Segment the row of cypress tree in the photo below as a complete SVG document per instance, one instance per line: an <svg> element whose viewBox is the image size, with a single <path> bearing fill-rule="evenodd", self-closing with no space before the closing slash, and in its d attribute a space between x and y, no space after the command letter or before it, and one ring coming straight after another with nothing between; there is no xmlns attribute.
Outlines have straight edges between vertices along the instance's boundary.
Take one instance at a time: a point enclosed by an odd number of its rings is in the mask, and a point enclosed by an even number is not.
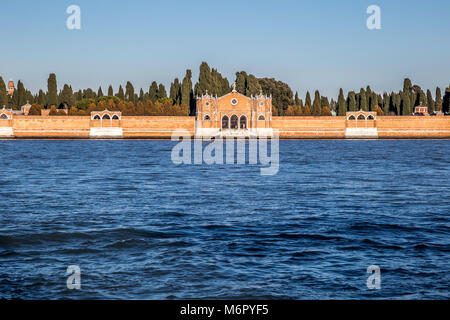
<svg viewBox="0 0 450 320"><path fill-rule="evenodd" d="M430 90L424 91L417 85L413 85L410 79L404 79L403 91L382 94L374 92L369 86L360 89L359 92L351 91L345 96L341 88L336 102L321 95L319 91L315 91L313 100L308 90L304 100L300 99L297 91L294 95L289 85L273 78L259 78L244 71L238 71L236 75L235 83L237 91L247 96L263 94L272 96L274 115L330 115L332 109L338 115L344 115L348 111L376 111L381 114L389 115L408 115L412 113L415 106L421 105L429 107L429 113L438 110L449 112L449 106L450 86L446 90L443 98L440 88L436 88L434 97ZM120 85L116 93L110 85L105 96L101 87L96 91L89 88L74 92L70 85L64 84L59 93L55 74L50 74L47 83L47 91L40 90L34 95L26 89L20 80L17 84L17 88L12 96L7 96L5 83L0 76L0 107L5 106L16 109L28 102L38 104L48 108L55 106L59 108L68 108L85 104L86 100L99 99L106 96L116 97L125 102L131 102L136 105L139 101L143 103L149 100L154 103L158 101L166 103L168 101L174 105L184 105L188 107L191 115L195 114L195 97L207 94L221 96L229 92L231 88L228 79L205 62L200 65L199 79L193 87L191 70L187 70L181 82L177 77L171 84L168 94L163 84L153 81L147 92L141 88L138 94L130 81L126 82L125 89Z"/></svg>

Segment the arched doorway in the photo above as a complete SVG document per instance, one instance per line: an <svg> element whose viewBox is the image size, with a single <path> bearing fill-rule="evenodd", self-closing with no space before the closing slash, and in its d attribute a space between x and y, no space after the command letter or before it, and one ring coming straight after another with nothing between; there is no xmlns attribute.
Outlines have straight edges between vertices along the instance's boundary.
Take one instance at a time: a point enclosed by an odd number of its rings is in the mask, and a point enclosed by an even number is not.
<svg viewBox="0 0 450 320"><path fill-rule="evenodd" d="M247 129L247 120L246 115L245 117L244 115L240 117L240 124L239 128L242 129Z"/></svg>
<svg viewBox="0 0 450 320"><path fill-rule="evenodd" d="M95 115L93 119L96 120L100 120L100 116L99 115Z"/></svg>
<svg viewBox="0 0 450 320"><path fill-rule="evenodd" d="M115 115L111 118L114 120L119 120L119 117L116 115Z"/></svg>
<svg viewBox="0 0 450 320"><path fill-rule="evenodd" d="M229 120L228 116L224 115L226 116L223 116L222 121L222 129L229 129Z"/></svg>
<svg viewBox="0 0 450 320"><path fill-rule="evenodd" d="M231 118L230 124L230 128L233 129L238 129L239 127L239 118L235 115L234 114Z"/></svg>
<svg viewBox="0 0 450 320"><path fill-rule="evenodd" d="M102 119L105 120L110 120L111 119L109 115L108 114L104 114L106 115L103 115Z"/></svg>

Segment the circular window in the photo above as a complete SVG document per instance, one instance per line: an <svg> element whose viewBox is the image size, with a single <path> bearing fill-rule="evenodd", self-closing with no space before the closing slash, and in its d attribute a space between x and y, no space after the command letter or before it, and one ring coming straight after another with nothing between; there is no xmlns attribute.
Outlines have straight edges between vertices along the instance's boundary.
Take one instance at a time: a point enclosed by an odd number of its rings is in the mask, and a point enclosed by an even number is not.
<svg viewBox="0 0 450 320"><path fill-rule="evenodd" d="M231 101L231 104L234 106L238 104L238 100L235 98L234 97Z"/></svg>
<svg viewBox="0 0 450 320"><path fill-rule="evenodd" d="M260 105L261 107L264 106L264 102L260 102Z"/></svg>
<svg viewBox="0 0 450 320"><path fill-rule="evenodd" d="M211 104L208 102L206 102L206 106L209 106Z"/></svg>

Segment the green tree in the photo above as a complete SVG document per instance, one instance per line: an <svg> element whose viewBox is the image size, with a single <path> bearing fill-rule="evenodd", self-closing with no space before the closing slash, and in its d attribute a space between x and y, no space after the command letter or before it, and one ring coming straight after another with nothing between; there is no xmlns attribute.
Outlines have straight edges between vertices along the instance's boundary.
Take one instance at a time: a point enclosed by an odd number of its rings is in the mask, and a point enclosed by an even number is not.
<svg viewBox="0 0 450 320"><path fill-rule="evenodd" d="M435 110L440 110L442 109L442 105L443 101L442 100L441 90L438 86L436 89L436 97L435 106Z"/></svg>
<svg viewBox="0 0 450 320"><path fill-rule="evenodd" d="M357 111L356 99L356 95L354 91L350 91L348 94L347 104L348 106L348 110L351 111Z"/></svg>
<svg viewBox="0 0 450 320"><path fill-rule="evenodd" d="M124 91L121 85L119 86L119 90L117 94L117 97L122 100L125 100L125 96Z"/></svg>
<svg viewBox="0 0 450 320"><path fill-rule="evenodd" d="M170 98L173 100L174 104L178 104L177 105L181 104L181 85L178 78L176 78L175 77L174 82L171 83L170 92Z"/></svg>
<svg viewBox="0 0 450 320"><path fill-rule="evenodd" d="M181 89L181 96L182 104L188 106L190 110L190 114L193 115L195 114L195 108L193 96L192 83L192 73L190 69L186 70L186 74L182 82Z"/></svg>
<svg viewBox="0 0 450 320"><path fill-rule="evenodd" d="M281 81L278 81L273 78L259 78L258 81L261 86L261 91L266 95L272 95L272 103L278 110L278 115L283 115L290 104L290 106L294 105L294 96L292 91L290 87L285 83Z"/></svg>
<svg viewBox="0 0 450 320"><path fill-rule="evenodd" d="M361 88L359 95L359 109L364 111L368 111L367 101L366 98L366 94L363 88Z"/></svg>
<svg viewBox="0 0 450 320"><path fill-rule="evenodd" d="M5 83L2 77L0 77L0 108L2 108L8 104L8 100L7 91Z"/></svg>
<svg viewBox="0 0 450 320"><path fill-rule="evenodd" d="M62 89L59 101L60 99L60 104L61 104L66 108L68 108L75 105L75 103L72 89L69 85L65 84L63 87L63 91Z"/></svg>
<svg viewBox="0 0 450 320"><path fill-rule="evenodd" d="M315 97L313 102L313 106L312 107L311 112L313 116L320 116L321 114L322 109L321 106L321 98L320 94L318 90L316 90L315 93Z"/></svg>
<svg viewBox="0 0 450 320"><path fill-rule="evenodd" d="M163 84L159 84L158 91L158 99L163 99L167 98L167 93L164 85Z"/></svg>
<svg viewBox="0 0 450 320"><path fill-rule="evenodd" d="M307 91L305 101L305 106L307 106L311 108L312 106L311 97L309 91Z"/></svg>
<svg viewBox="0 0 450 320"><path fill-rule="evenodd" d="M246 83L247 75L245 71L239 71L241 72L236 72L236 82L235 80L236 87L236 91L240 93L245 95L246 89Z"/></svg>
<svg viewBox="0 0 450 320"><path fill-rule="evenodd" d="M26 98L26 91L22 82L19 79L17 86L17 106L19 107L24 105L27 103Z"/></svg>
<svg viewBox="0 0 450 320"><path fill-rule="evenodd" d="M427 93L427 100L428 112L430 113L434 112L434 107L435 103L433 99L431 91L428 88Z"/></svg>
<svg viewBox="0 0 450 320"><path fill-rule="evenodd" d="M200 96L201 96L207 93L209 94L213 94L212 89L213 81L211 73L211 70L209 66L206 62L202 62L200 66L199 78L197 83L195 85L195 95Z"/></svg>
<svg viewBox="0 0 450 320"><path fill-rule="evenodd" d="M114 97L113 87L110 85L108 88L108 96L112 97L113 95Z"/></svg>
<svg viewBox="0 0 450 320"><path fill-rule="evenodd" d="M154 81L153 81L149 89L149 98L154 104L157 101L158 97L158 86L156 82Z"/></svg>
<svg viewBox="0 0 450 320"><path fill-rule="evenodd" d="M338 107L337 114L339 116L345 116L347 111L347 104L344 96L343 89L341 88L339 93L338 100L337 109Z"/></svg>
<svg viewBox="0 0 450 320"><path fill-rule="evenodd" d="M97 93L97 97L100 98L104 96L101 86L100 86Z"/></svg>
<svg viewBox="0 0 450 320"><path fill-rule="evenodd" d="M135 103L135 95L134 88L130 81L128 81L126 85L125 94L125 99L126 101L130 101L134 103Z"/></svg>
<svg viewBox="0 0 450 320"><path fill-rule="evenodd" d="M49 76L47 83L47 90L48 88L47 95L47 102L48 106L56 106L58 105L58 101L57 86L56 75L52 72Z"/></svg>
<svg viewBox="0 0 450 320"><path fill-rule="evenodd" d="M247 76L246 82L246 86L245 95L248 96L254 96L258 95L262 92L262 88L258 80L254 75L251 74Z"/></svg>
<svg viewBox="0 0 450 320"><path fill-rule="evenodd" d="M37 99L37 103L43 106L45 106L47 104L45 92L44 94L43 90L39 90L38 96Z"/></svg>
<svg viewBox="0 0 450 320"><path fill-rule="evenodd" d="M401 103L401 114L404 115L410 115L412 112L412 110L409 97L407 93L406 92L402 92L400 93Z"/></svg>
<svg viewBox="0 0 450 320"><path fill-rule="evenodd" d="M442 112L446 114L450 113L450 87L448 87L445 92L445 94L443 100L442 108Z"/></svg>

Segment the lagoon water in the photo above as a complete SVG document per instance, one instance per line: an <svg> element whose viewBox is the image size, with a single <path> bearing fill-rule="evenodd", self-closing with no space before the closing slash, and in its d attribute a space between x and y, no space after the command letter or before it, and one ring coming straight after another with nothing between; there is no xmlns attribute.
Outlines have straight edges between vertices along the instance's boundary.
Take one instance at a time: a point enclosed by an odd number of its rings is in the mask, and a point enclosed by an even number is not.
<svg viewBox="0 0 450 320"><path fill-rule="evenodd" d="M173 165L170 156L175 141L55 141L21 140L17 141L0 141L0 157L2 168L0 176L0 298L51 299L183 299L197 298L250 299L449 299L450 267L450 141L438 140L382 141L280 141L280 169L276 176L261 176L259 165ZM78 265L81 270L81 290L68 290L66 270L69 265ZM366 285L369 265L378 265L381 269L381 290L369 290Z"/></svg>

